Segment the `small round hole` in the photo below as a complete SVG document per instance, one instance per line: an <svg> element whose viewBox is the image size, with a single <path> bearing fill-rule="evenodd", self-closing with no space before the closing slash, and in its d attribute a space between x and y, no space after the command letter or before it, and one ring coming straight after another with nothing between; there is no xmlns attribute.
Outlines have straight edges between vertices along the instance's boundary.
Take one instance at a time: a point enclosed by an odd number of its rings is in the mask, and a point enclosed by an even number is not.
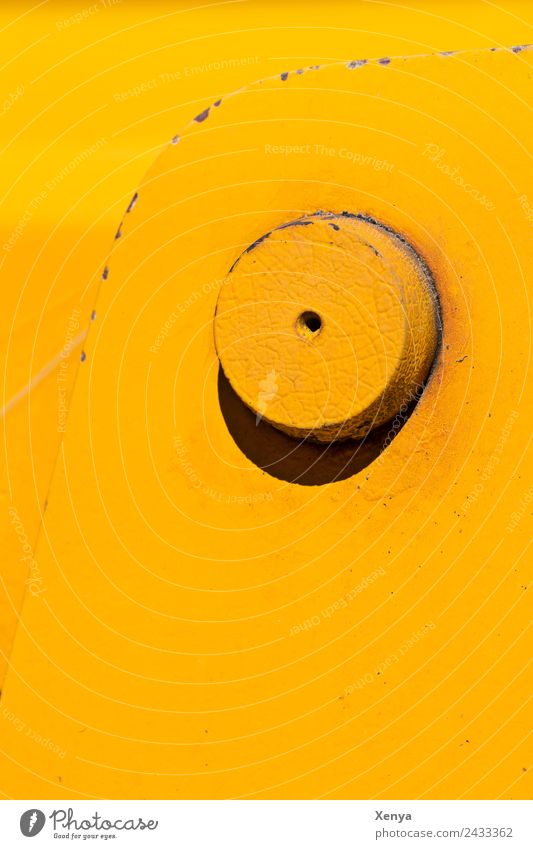
<svg viewBox="0 0 533 849"><path fill-rule="evenodd" d="M299 334L308 338L317 335L320 331L322 327L322 319L316 312L310 311L305 311L298 317L296 325Z"/></svg>

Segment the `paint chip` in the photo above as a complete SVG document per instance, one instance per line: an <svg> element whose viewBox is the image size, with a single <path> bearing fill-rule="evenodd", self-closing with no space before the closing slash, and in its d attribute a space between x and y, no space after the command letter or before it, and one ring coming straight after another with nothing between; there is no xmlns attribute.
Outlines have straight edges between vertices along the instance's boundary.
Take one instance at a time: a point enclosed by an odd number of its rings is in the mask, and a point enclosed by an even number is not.
<svg viewBox="0 0 533 849"><path fill-rule="evenodd" d="M210 109L209 107L197 115L194 119L195 122L200 123L206 120L209 114Z"/></svg>
<svg viewBox="0 0 533 849"><path fill-rule="evenodd" d="M288 77L288 72L284 72L282 73L281 73L280 77L282 81L286 81Z"/></svg>
<svg viewBox="0 0 533 849"><path fill-rule="evenodd" d="M132 211L136 204L138 199L138 194L139 193L135 192L127 208L126 212L129 213Z"/></svg>
<svg viewBox="0 0 533 849"><path fill-rule="evenodd" d="M83 362L86 360L86 355L85 351L82 351L80 357L80 361Z"/></svg>
<svg viewBox="0 0 533 849"><path fill-rule="evenodd" d="M309 220L298 219L298 220L291 221L278 226L278 227L274 229L281 230L286 229L290 227L299 226L305 226L313 224L313 221Z"/></svg>
<svg viewBox="0 0 533 849"><path fill-rule="evenodd" d="M261 243L265 240L271 235L271 230L258 238L251 244L245 249L245 253L249 253L253 250Z"/></svg>

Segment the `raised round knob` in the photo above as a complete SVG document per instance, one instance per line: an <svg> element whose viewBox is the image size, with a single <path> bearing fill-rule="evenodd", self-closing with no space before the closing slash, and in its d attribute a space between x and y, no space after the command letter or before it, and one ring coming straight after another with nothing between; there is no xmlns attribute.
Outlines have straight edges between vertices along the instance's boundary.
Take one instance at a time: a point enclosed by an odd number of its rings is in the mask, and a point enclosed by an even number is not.
<svg viewBox="0 0 533 849"><path fill-rule="evenodd" d="M439 325L438 302L428 269L407 242L384 226L359 215L318 213L283 224L250 244L234 264L219 293L215 318L215 343L222 368L235 392L248 407L275 427L294 436L326 442L344 438L360 438L395 415L417 397L431 367L438 343Z"/></svg>

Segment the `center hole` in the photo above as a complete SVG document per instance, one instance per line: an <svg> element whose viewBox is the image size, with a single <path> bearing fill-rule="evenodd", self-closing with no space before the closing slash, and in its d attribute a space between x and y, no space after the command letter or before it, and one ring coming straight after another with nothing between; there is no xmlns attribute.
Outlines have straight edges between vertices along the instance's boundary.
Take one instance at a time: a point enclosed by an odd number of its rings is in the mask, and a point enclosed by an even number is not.
<svg viewBox="0 0 533 849"><path fill-rule="evenodd" d="M297 324L297 328L300 334L308 337L311 335L315 335L322 329L322 321L320 316L314 311L305 311L298 316Z"/></svg>

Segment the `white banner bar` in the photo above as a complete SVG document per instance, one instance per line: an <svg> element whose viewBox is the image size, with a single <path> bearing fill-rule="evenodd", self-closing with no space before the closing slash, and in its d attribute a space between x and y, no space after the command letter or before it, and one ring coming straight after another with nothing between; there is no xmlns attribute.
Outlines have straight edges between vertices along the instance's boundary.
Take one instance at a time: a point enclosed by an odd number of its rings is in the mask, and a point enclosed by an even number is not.
<svg viewBox="0 0 533 849"><path fill-rule="evenodd" d="M410 849L458 849L480 847L527 849L533 848L532 803L525 801L153 801L30 801L0 801L0 845L4 847L82 845L128 847L185 847L189 849L337 849L365 849L369 847L406 847ZM37 843L27 844L34 836Z"/></svg>

